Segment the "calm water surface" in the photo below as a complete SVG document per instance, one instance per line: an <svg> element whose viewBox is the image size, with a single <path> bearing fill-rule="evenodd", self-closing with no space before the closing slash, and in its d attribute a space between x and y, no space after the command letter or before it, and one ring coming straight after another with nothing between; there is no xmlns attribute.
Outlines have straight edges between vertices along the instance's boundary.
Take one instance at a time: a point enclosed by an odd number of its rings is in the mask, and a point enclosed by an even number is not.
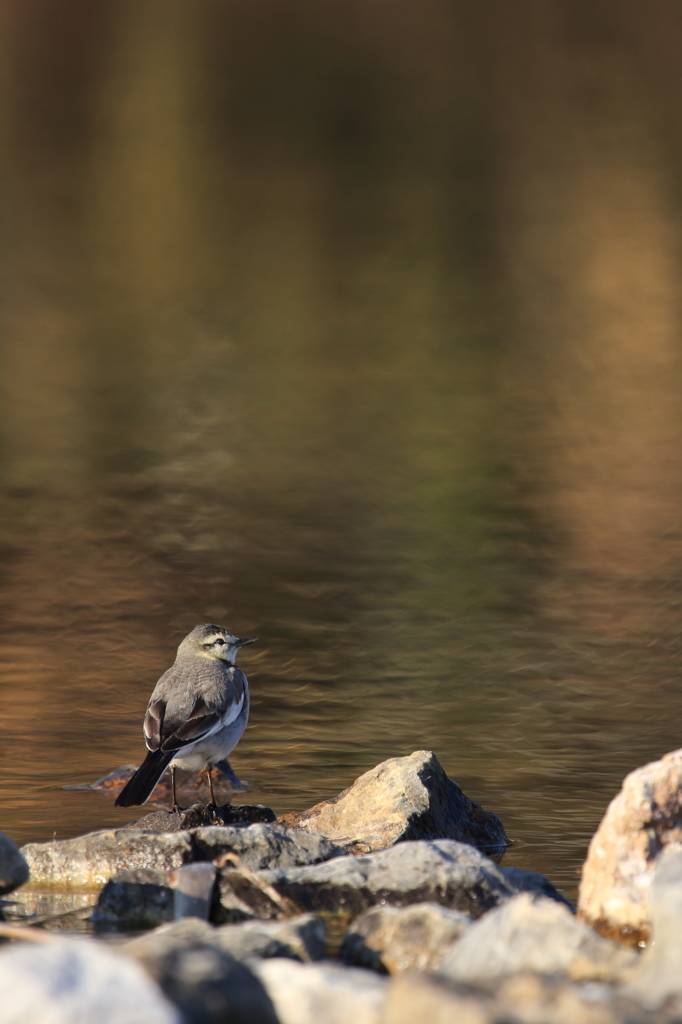
<svg viewBox="0 0 682 1024"><path fill-rule="evenodd" d="M284 813L332 795L384 758L430 748L469 794L500 815L516 844L507 862L542 871L572 896L588 841L626 772L682 744L682 488L680 146L682 17L668 6L643 21L637 3L364 3L114 2L3 2L2 110L4 203L0 433L0 827L21 843L118 825L134 817L97 794L63 790L142 756L141 720L151 688L189 627L210 620L261 640L241 656L253 693L252 721L232 760L256 799Z"/></svg>

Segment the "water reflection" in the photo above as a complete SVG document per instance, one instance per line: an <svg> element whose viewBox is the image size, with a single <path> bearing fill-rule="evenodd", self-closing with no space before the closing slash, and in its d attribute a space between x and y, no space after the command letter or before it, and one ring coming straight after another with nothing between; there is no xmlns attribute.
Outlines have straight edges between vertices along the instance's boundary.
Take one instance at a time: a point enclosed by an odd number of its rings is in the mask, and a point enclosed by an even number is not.
<svg viewBox="0 0 682 1024"><path fill-rule="evenodd" d="M546 872L570 894L590 835L626 770L679 745L680 443L678 156L667 140L679 76L673 14L642 32L623 5L503 4L409 4L180 2L94 4L4 2L5 215L0 488L2 713L6 736L0 786L3 827L18 840L67 835L129 819L97 795L61 791L142 755L140 724L149 692L183 634L197 621L216 620L263 642L242 658L255 695L251 724L233 759L257 798L284 812L333 794L382 758L429 747L471 795L499 813L519 844L511 860Z"/></svg>

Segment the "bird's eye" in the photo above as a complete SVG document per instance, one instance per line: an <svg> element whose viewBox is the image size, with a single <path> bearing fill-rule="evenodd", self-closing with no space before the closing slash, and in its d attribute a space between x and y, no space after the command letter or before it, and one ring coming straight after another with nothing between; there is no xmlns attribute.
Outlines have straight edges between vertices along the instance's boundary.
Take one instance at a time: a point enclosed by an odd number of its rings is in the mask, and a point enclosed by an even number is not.
<svg viewBox="0 0 682 1024"><path fill-rule="evenodd" d="M214 642L215 644L220 645L225 645L225 640L221 638L217 638Z"/></svg>

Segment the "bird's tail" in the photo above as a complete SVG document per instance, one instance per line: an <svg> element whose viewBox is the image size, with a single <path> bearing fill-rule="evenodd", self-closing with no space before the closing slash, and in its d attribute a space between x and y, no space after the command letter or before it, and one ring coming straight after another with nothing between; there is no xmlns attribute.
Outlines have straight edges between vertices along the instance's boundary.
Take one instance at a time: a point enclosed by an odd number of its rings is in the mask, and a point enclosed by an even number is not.
<svg viewBox="0 0 682 1024"><path fill-rule="evenodd" d="M158 750L148 753L144 761L127 783L115 802L116 806L126 807L144 804L149 798L162 774L175 755L176 751L166 752Z"/></svg>

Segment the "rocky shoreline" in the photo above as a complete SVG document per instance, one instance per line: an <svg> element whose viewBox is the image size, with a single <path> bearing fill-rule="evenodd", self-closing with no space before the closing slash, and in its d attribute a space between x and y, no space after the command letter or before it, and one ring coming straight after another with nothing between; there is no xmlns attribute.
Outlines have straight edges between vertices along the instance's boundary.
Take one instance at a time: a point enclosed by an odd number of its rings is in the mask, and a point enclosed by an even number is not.
<svg viewBox="0 0 682 1024"><path fill-rule="evenodd" d="M508 841L500 818L470 799L445 774L433 752L421 751L379 764L334 799L277 820L268 808L246 805L213 809L197 804L178 816L159 810L121 829L18 848L0 833L0 894L23 887L57 893L65 910L0 925L1 1021L96 1021L100 1024L211 1024L225 1021L276 1024L410 1024L427 1021L607 1024L682 1021L682 750L629 774L591 842L581 881L578 913L543 875L501 865ZM96 936L72 935L87 926Z"/></svg>

